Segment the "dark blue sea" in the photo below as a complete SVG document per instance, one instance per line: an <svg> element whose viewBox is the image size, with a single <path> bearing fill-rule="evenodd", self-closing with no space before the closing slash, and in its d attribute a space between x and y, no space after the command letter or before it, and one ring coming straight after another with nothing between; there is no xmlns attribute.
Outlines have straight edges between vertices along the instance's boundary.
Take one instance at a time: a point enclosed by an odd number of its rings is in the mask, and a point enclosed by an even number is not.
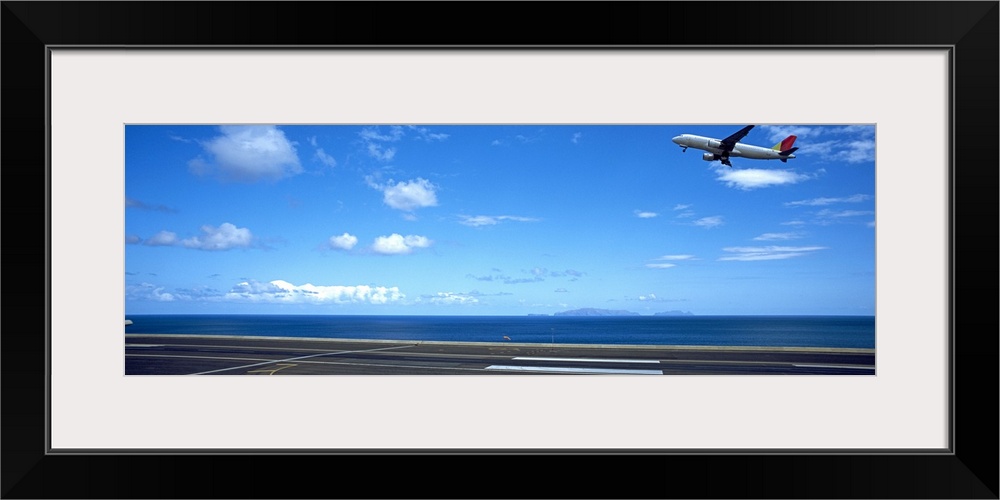
<svg viewBox="0 0 1000 500"><path fill-rule="evenodd" d="M128 315L133 324L125 327L125 333L299 337L359 339L482 342L506 342L504 335L519 343L671 345L824 347L851 348L875 348L875 316L635 316L613 317L518 316L343 316L321 315Z"/></svg>

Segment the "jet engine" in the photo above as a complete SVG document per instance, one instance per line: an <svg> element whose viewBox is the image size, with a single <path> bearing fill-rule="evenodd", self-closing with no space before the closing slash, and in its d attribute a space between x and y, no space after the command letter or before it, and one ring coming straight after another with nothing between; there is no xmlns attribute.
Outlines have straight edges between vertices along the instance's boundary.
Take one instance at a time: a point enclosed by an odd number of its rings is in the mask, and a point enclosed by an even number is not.
<svg viewBox="0 0 1000 500"><path fill-rule="evenodd" d="M704 161L714 161L720 159L719 155L718 155L711 153L704 153L702 157Z"/></svg>
<svg viewBox="0 0 1000 500"><path fill-rule="evenodd" d="M707 144L708 148L714 148L719 149L722 145L721 141L712 139L710 141L709 139Z"/></svg>

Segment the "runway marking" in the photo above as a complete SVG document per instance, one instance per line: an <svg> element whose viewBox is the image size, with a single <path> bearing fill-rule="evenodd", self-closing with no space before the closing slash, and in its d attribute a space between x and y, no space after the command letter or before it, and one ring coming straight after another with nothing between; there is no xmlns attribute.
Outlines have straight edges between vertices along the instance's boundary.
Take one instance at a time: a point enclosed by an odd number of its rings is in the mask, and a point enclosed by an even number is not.
<svg viewBox="0 0 1000 500"><path fill-rule="evenodd" d="M793 364L793 366L803 368L840 368L847 369L870 370L875 370L874 366L843 365L830 365L808 364Z"/></svg>
<svg viewBox="0 0 1000 500"><path fill-rule="evenodd" d="M465 371L472 372L482 371L480 368L470 368L439 366L404 365L386 364L347 362L326 361L318 360L305 360L301 364L336 365L351 366L376 367L395 368L407 368L433 370ZM263 364L273 362L273 360L265 360L261 358L247 358L204 356L174 355L140 354L126 354L126 357L178 358L197 359L228 360L236 360L240 361L255 360L267 361Z"/></svg>
<svg viewBox="0 0 1000 500"><path fill-rule="evenodd" d="M264 358L231 357L211 356L174 355L156 354L130 354L126 353L125 357L142 357L146 358L150 357L157 358L173 358L196 359L225 360L252 361L268 361Z"/></svg>
<svg viewBox="0 0 1000 500"><path fill-rule="evenodd" d="M571 367L543 367L512 365L491 365L485 369L490 370L515 371L553 372L572 373L619 374L658 375L664 375L663 370L624 369L614 369Z"/></svg>
<svg viewBox="0 0 1000 500"><path fill-rule="evenodd" d="M261 345L256 346L252 345L248 346L232 345L204 344L190 344L171 343L167 344L150 345L138 344L126 344L126 346L132 346L134 345L152 347L178 347L201 348L232 349L257 350L292 351L303 351L332 352L328 349L321 349L301 347L285 347Z"/></svg>
<svg viewBox="0 0 1000 500"><path fill-rule="evenodd" d="M404 368L409 369L432 370L462 371L467 372L478 372L483 370L479 368L467 367L441 366L403 365L399 364L363 363L352 362L320 361L309 360L302 363L305 364L338 365L353 367L368 367L391 368Z"/></svg>
<svg viewBox="0 0 1000 500"><path fill-rule="evenodd" d="M379 351L396 349L413 347L413 345L403 345L384 348L371 349L355 351L349 351L327 352L303 356L284 359L274 360L253 364L213 370L191 374L192 375L202 375L226 371L250 368L275 363L281 363L306 359L320 356L344 354Z"/></svg>
<svg viewBox="0 0 1000 500"><path fill-rule="evenodd" d="M640 363L659 364L660 360L647 360L625 359L592 358L570 358L548 357L516 357L512 360L524 360L547 361L562 361L585 362L597 362L620 363Z"/></svg>
<svg viewBox="0 0 1000 500"><path fill-rule="evenodd" d="M290 367L297 366L296 364L288 363L278 363L276 368L271 369L269 368L263 368L247 372L247 374L263 374L272 375L279 371Z"/></svg>

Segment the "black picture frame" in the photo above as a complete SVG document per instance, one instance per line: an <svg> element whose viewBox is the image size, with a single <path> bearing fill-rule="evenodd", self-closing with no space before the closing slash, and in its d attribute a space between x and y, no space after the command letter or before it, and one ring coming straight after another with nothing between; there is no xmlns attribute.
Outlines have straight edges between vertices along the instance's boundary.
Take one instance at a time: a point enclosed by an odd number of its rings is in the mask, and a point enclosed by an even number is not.
<svg viewBox="0 0 1000 500"><path fill-rule="evenodd" d="M8 281L2 339L2 493L4 498L300 498L305 497L576 498L998 498L997 304L998 130L998 2L554 2L549 4L510 2L4 2L2 7L3 135L2 163L7 195L3 219L9 237L1 249L8 266ZM51 314L46 300L50 275L47 192L47 46L92 46L463 46L777 46L800 47L951 47L952 94L951 239L951 352L952 454L618 454L372 453L359 455L239 454L47 454L47 324L36 320ZM739 78L733 78L733 95L739 95Z"/></svg>

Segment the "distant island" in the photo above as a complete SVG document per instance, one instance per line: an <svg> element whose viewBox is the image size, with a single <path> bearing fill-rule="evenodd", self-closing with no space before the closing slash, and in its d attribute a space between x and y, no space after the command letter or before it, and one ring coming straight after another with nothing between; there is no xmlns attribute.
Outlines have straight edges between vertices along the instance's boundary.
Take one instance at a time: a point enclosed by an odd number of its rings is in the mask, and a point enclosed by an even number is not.
<svg viewBox="0 0 1000 500"><path fill-rule="evenodd" d="M639 316L639 313L622 310L613 310L590 308L579 309L554 313L553 316Z"/></svg>
<svg viewBox="0 0 1000 500"><path fill-rule="evenodd" d="M654 314L654 316L689 316L694 314L688 311L673 310L671 311L659 312Z"/></svg>

